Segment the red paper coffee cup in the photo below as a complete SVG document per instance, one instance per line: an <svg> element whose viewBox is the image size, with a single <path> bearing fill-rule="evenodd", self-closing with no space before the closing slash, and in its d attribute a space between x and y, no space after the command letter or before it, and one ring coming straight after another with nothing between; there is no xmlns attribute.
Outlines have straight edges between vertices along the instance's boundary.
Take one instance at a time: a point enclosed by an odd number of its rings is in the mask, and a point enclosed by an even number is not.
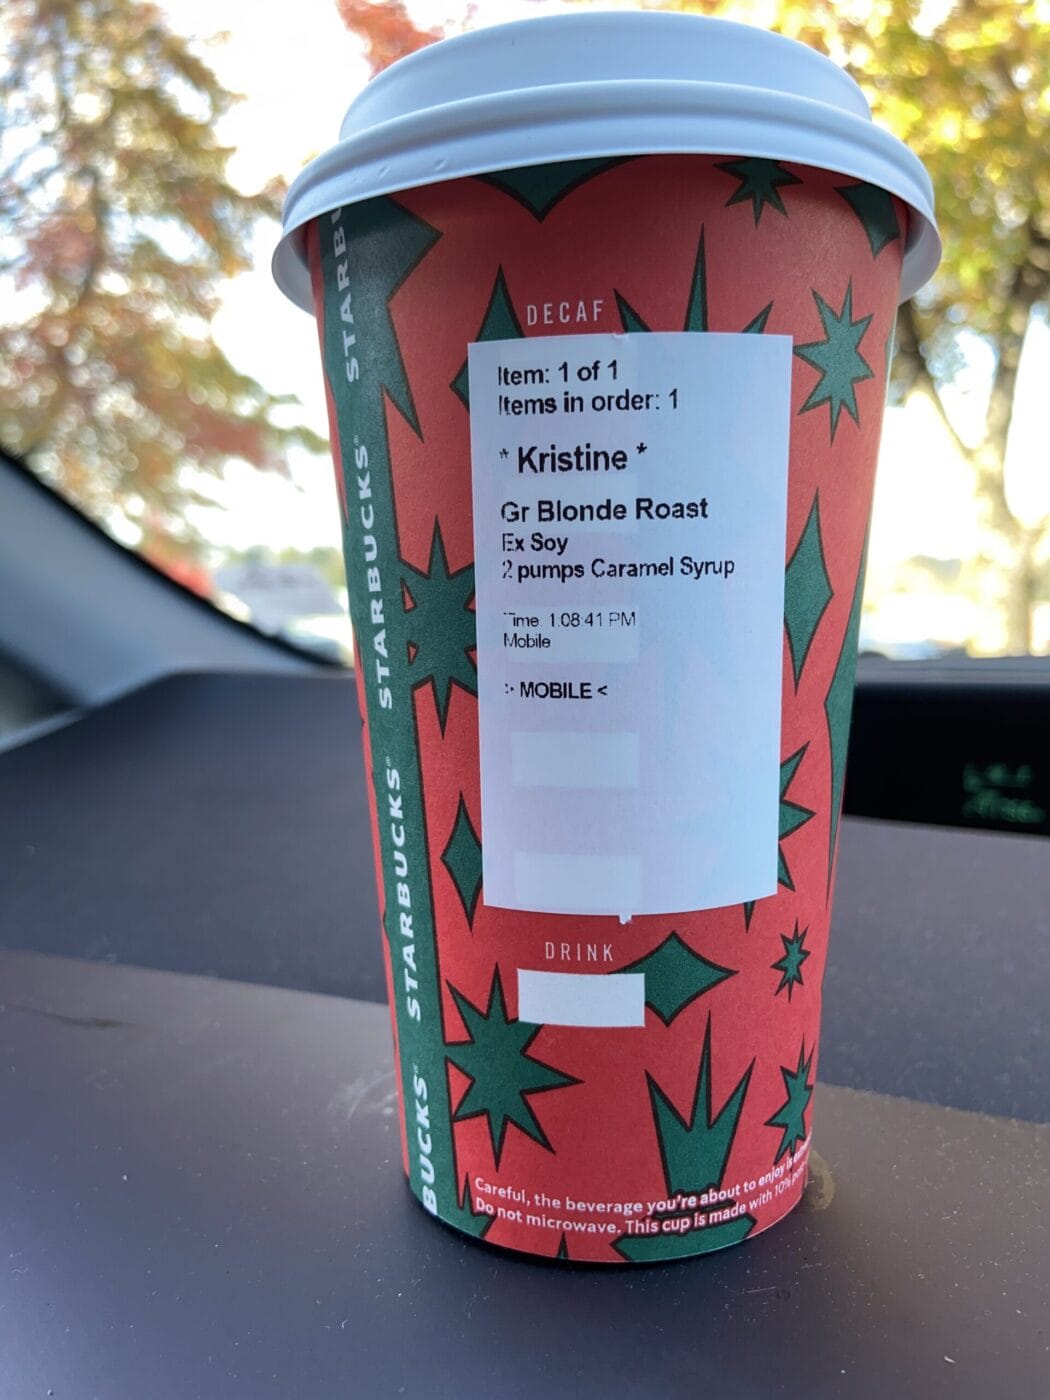
<svg viewBox="0 0 1050 1400"><path fill-rule="evenodd" d="M541 1255L614 1264L676 1258L740 1242L780 1220L801 1198L810 1146L820 1009L873 480L897 301L931 272L938 253L923 170L901 145L873 128L853 82L818 55L765 33L692 17L618 14L531 21L440 44L387 71L352 107L347 138L306 172L290 195L277 279L318 317L340 494L408 1181L431 1214L490 1243ZM574 80L555 82L556 54L573 54Z"/></svg>

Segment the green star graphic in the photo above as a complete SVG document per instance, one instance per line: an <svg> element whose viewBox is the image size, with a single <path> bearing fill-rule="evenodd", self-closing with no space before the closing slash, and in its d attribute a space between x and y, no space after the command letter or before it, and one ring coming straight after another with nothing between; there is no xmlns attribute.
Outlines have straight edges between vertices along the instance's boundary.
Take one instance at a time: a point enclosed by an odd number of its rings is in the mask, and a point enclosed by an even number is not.
<svg viewBox="0 0 1050 1400"><path fill-rule="evenodd" d="M754 1065L753 1061L716 1115L713 1111L711 1022L709 1017L689 1118L683 1117L652 1078L647 1076L655 1127L668 1194L697 1194L721 1185L740 1118ZM754 1225L754 1219L747 1214L678 1236L621 1236L614 1246L621 1255L635 1262L699 1253L717 1249L744 1239Z"/></svg>
<svg viewBox="0 0 1050 1400"><path fill-rule="evenodd" d="M708 330L707 281L705 235L703 227L701 227L697 251L686 309L683 330L688 331L703 332Z"/></svg>
<svg viewBox="0 0 1050 1400"><path fill-rule="evenodd" d="M820 526L819 497L815 495L806 524L786 568L785 583L785 624L796 689L799 683L808 653L820 622L833 596L825 561Z"/></svg>
<svg viewBox="0 0 1050 1400"><path fill-rule="evenodd" d="M643 972L645 977L645 1001L666 1026L684 1009L701 995L734 974L735 970L726 968L709 961L696 953L683 942L673 931L659 947L640 960L622 969L626 972Z"/></svg>
<svg viewBox="0 0 1050 1400"><path fill-rule="evenodd" d="M859 415L854 385L875 377L871 367L859 352L859 345L873 318L870 314L853 321L852 282L850 278L840 313L835 313L829 304L814 290L813 295L825 334L825 340L795 346L794 353L820 372L820 378L799 411L806 412L826 403L830 406L832 441L834 439L842 409L859 425Z"/></svg>
<svg viewBox="0 0 1050 1400"><path fill-rule="evenodd" d="M555 1257L562 1260L568 1260L570 1256L568 1248L566 1235L563 1231L561 1238Z"/></svg>
<svg viewBox="0 0 1050 1400"><path fill-rule="evenodd" d="M694 267L684 315L683 330L701 332L708 330L705 230L701 227ZM615 292L623 330L629 333L649 332L651 328L620 293Z"/></svg>
<svg viewBox="0 0 1050 1400"><path fill-rule="evenodd" d="M481 326L474 339L478 342L506 339L522 338L524 334L513 307L502 267L499 267L489 302ZM450 386L469 411L469 361L465 360L461 369L453 380Z"/></svg>
<svg viewBox="0 0 1050 1400"><path fill-rule="evenodd" d="M830 828L828 863L828 892L829 896L846 766L849 732L866 566L867 546L865 542L842 647L824 704L828 729L831 765Z"/></svg>
<svg viewBox="0 0 1050 1400"><path fill-rule="evenodd" d="M705 232L701 227L696 258L684 315L683 331L704 332L709 329L708 310ZM622 328L627 333L649 332L651 328L619 292L615 292ZM773 306L771 301L743 328L745 333L762 333Z"/></svg>
<svg viewBox="0 0 1050 1400"><path fill-rule="evenodd" d="M432 685L442 733L445 732L453 682L470 694L476 694L476 664L470 654L476 647L476 620L470 605L474 596L474 572L472 564L451 573L439 527L435 522L428 572L424 574L409 565L404 565L403 585L413 606L406 609L408 637L410 646L409 675L413 688L428 682Z"/></svg>
<svg viewBox="0 0 1050 1400"><path fill-rule="evenodd" d="M796 918L793 936L780 935L784 950L783 957L770 966L781 973L781 979L774 995L778 995L782 990L787 989L790 1002L794 984L803 985L802 965L811 953L803 947L808 932L808 928L800 933L798 922Z"/></svg>
<svg viewBox="0 0 1050 1400"><path fill-rule="evenodd" d="M475 1210L469 1187L469 1177L464 1175L458 1199L460 1214L456 1220L457 1228L479 1239L484 1237L495 1218L482 1211Z"/></svg>
<svg viewBox="0 0 1050 1400"><path fill-rule="evenodd" d="M650 328L619 292L615 292L622 327L625 332L632 333L649 332Z"/></svg>
<svg viewBox="0 0 1050 1400"><path fill-rule="evenodd" d="M774 303L770 301L743 329L743 333L754 333L759 334L763 332L773 307Z"/></svg>
<svg viewBox="0 0 1050 1400"><path fill-rule="evenodd" d="M808 747L808 743L782 762L780 769L780 793L778 847L778 883L793 891L794 884L783 850L783 841L811 819L816 813L786 798L786 792L791 783ZM749 901L742 904L745 926L745 931L749 931L756 901Z"/></svg>
<svg viewBox="0 0 1050 1400"><path fill-rule="evenodd" d="M754 1063L750 1065L717 1114L713 1113L711 1023L709 1016L691 1110L688 1119L682 1116L652 1078L647 1076L656 1129L668 1193L699 1193L719 1184L723 1176L741 1114Z"/></svg>
<svg viewBox="0 0 1050 1400"><path fill-rule="evenodd" d="M456 818L451 835L442 855L442 860L454 884L462 904L468 923L472 927L473 919L482 884L482 849L468 814L464 799L461 793Z"/></svg>
<svg viewBox="0 0 1050 1400"><path fill-rule="evenodd" d="M566 196L581 185L602 172L623 163L624 157L580 159L522 168L516 170L484 175L478 178L508 194L527 209L540 221Z"/></svg>
<svg viewBox="0 0 1050 1400"><path fill-rule="evenodd" d="M498 968L493 977L486 1012L480 1011L450 983L450 990L471 1039L467 1042L446 1045L446 1058L472 1081L453 1116L456 1122L483 1115L487 1120L496 1166L500 1164L508 1127L511 1123L548 1151L554 1151L528 1101L527 1097L581 1082L528 1055L528 1049L543 1027L508 1018Z"/></svg>
<svg viewBox="0 0 1050 1400"><path fill-rule="evenodd" d="M787 210L778 191L778 187L802 183L800 179L787 171L774 160L759 158L746 158L717 164L717 168L731 175L740 182L740 186L726 203L726 207L739 203L751 201L755 227L757 227L766 205L770 206L783 216L787 217Z"/></svg>
<svg viewBox="0 0 1050 1400"><path fill-rule="evenodd" d="M781 1128L783 1134L773 1165L777 1164L784 1155L795 1150L796 1146L806 1138L805 1114L813 1094L813 1084L808 1082L813 1056L813 1050L806 1060L803 1041L796 1070L781 1066L781 1072L787 1097L786 1101L767 1122L765 1126Z"/></svg>
<svg viewBox="0 0 1050 1400"><path fill-rule="evenodd" d="M353 316L349 326L357 336L358 344L368 346L368 353L360 359L363 389L372 392L381 385L418 437L420 428L390 309L390 301L404 281L442 235L390 198L380 197L354 206L351 219L357 277L372 284L367 297L356 296L346 310Z"/></svg>
<svg viewBox="0 0 1050 1400"><path fill-rule="evenodd" d="M891 195L886 191L865 183L850 186L836 187L836 191L850 206L860 221L867 236L873 257L877 257L884 247L900 238L900 230Z"/></svg>
<svg viewBox="0 0 1050 1400"><path fill-rule="evenodd" d="M782 762L780 770L780 797L778 851L778 882L793 891L794 885L783 849L783 841L811 819L816 813L786 798L786 793L808 748L808 743Z"/></svg>

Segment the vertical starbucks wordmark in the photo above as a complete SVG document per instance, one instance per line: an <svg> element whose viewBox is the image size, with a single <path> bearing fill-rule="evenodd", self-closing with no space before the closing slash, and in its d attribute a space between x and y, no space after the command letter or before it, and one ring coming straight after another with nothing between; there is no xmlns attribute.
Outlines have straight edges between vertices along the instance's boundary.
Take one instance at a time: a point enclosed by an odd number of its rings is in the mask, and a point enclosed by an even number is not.
<svg viewBox="0 0 1050 1400"><path fill-rule="evenodd" d="M324 293L322 339L326 374L335 406L348 509L344 539L351 613L366 698L385 905L383 924L390 951L410 1182L426 1209L477 1233L477 1223L456 1178L444 1046L444 1027L414 699L422 665L411 665L412 624L404 606L402 580L406 571L401 557L385 407L386 399L418 436L422 433L389 305L393 296L438 240L439 234L392 199L379 198L337 211L319 222ZM411 573L422 595L429 576Z"/></svg>

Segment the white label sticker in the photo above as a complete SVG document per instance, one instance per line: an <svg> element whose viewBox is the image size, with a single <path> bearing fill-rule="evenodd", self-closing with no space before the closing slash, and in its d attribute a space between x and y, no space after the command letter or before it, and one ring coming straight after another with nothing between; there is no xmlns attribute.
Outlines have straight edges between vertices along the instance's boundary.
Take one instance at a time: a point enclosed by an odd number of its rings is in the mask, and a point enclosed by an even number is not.
<svg viewBox="0 0 1050 1400"><path fill-rule="evenodd" d="M682 332L544 337L476 343L469 347L484 899L488 905L518 910L620 916L713 908L764 897L776 892L785 549L792 341L784 336Z"/></svg>

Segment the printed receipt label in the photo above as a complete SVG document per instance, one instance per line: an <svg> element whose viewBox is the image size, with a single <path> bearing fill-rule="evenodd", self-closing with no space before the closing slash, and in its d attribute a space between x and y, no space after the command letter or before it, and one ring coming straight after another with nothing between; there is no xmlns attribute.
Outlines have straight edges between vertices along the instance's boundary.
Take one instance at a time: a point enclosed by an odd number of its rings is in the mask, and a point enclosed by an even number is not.
<svg viewBox="0 0 1050 1400"><path fill-rule="evenodd" d="M490 906L540 912L628 916L714 908L768 896L776 891L786 518L792 348L789 336L681 332L540 337L470 344L469 362L484 902Z"/></svg>

